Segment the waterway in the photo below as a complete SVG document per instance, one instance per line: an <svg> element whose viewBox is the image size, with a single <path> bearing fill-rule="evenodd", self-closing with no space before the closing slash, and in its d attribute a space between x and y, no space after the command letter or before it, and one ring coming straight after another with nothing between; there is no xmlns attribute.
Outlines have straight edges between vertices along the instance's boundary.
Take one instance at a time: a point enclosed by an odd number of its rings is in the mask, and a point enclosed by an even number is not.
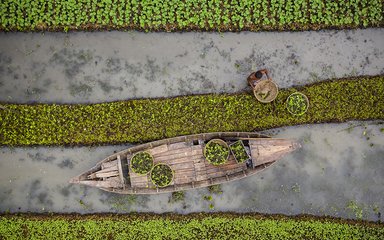
<svg viewBox="0 0 384 240"><path fill-rule="evenodd" d="M23 103L28 102L79 103L90 103L131 99L136 98L163 97L191 94L216 93L229 93L241 91L247 88L246 78L251 72L261 68L268 68L271 76L278 85L283 88L310 83L332 78L384 74L384 28L358 30L305 32L219 33L157 33L123 32L53 33L0 33L0 101Z"/></svg>
<svg viewBox="0 0 384 240"><path fill-rule="evenodd" d="M262 68L268 68L272 77L281 88L321 81L330 78L384 74L384 29L363 29L362 30L279 33L149 33L127 32L51 33L0 33L0 102L25 103L91 103L141 98L167 97L190 94L237 92L247 89L246 78L250 72ZM306 125L269 130L265 132L275 137L287 137L299 140L303 148L285 157L269 169L257 175L222 185L222 194L214 194L205 189L186 191L184 201L172 202L170 193L152 196L118 195L91 188L69 184L67 180L89 168L105 157L130 145L67 148L61 147L50 147L0 148L0 212L77 212L82 213L105 212L172 212L185 213L201 211L223 211L277 213L292 215L305 213L310 214L383 221L384 201L384 142L383 123L377 122L353 122L337 124Z"/></svg>
<svg viewBox="0 0 384 240"><path fill-rule="evenodd" d="M20 148L2 148L0 154L0 212L78 212L82 213L105 212L173 212L184 213L204 211L221 211L279 213L291 215L301 214L328 215L337 217L366 219L375 221L384 219L381 214L384 210L384 135L382 122L351 122L342 124L333 124L307 125L269 130L266 133L276 137L294 138L301 142L302 148L287 156L265 171L245 179L221 185L222 194L211 194L206 188L187 191L183 201L172 203L170 194L164 194L148 196L122 195L105 192L97 189L68 183L69 179L91 167L100 160L116 151L122 150L130 145L95 147L78 147L74 148L52 147ZM207 196L212 196L212 201L204 200Z"/></svg>

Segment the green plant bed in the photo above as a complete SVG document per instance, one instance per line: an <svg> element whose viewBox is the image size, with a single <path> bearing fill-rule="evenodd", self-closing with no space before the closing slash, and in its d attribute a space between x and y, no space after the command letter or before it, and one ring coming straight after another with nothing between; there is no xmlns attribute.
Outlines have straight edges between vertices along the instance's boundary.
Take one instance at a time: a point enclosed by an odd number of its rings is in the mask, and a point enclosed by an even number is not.
<svg viewBox="0 0 384 240"><path fill-rule="evenodd" d="M215 94L179 97L164 99L147 99L95 104L86 105L82 104L65 105L51 104L18 104L0 103L3 107L0 111L0 145L85 145L130 143L137 143L190 134L209 132L242 131L252 131L292 125L331 122L344 122L350 120L361 120L384 119L384 75L383 76L365 77L338 79L295 88L281 89L276 99L271 103L267 104L256 101L252 93L224 94ZM299 117L291 115L286 108L286 100L289 95L298 91L304 93L311 101L311 105L306 114Z"/></svg>
<svg viewBox="0 0 384 240"><path fill-rule="evenodd" d="M296 93L292 93L287 99L286 104L287 109L291 114L299 116L304 114L307 111L309 104L308 98L303 94L299 92L294 92Z"/></svg>
<svg viewBox="0 0 384 240"><path fill-rule="evenodd" d="M113 214L73 215L55 214L37 215L27 214L8 215L0 216L0 239L131 239L249 239L271 240L290 239L381 239L384 235L384 225L380 223L346 220L308 216L292 217L277 215L242 214L226 213L198 213L189 215L166 214L135 214L123 215Z"/></svg>
<svg viewBox="0 0 384 240"><path fill-rule="evenodd" d="M158 187L165 187L169 185L172 182L174 174L173 173L172 169L168 165L164 164L156 164L158 165L154 166L151 172L151 179L154 185L155 185Z"/></svg>
<svg viewBox="0 0 384 240"><path fill-rule="evenodd" d="M135 153L131 159L130 164L130 166L133 171L134 172L141 175L144 175L150 172L153 166L153 157L147 152L137 152L139 153Z"/></svg>
<svg viewBox="0 0 384 240"><path fill-rule="evenodd" d="M262 0L256 1L241 0L237 1L225 0L218 1L208 0L191 0L187 1L177 0L161 1L145 0L139 1L127 0L123 1L117 0L101 1L79 0L73 1L61 0L51 1L37 0L27 1L1 0L0 5L0 30L7 31L56 31L83 30L87 31L116 29L121 30L166 31L189 31L194 30L221 31L300 30L317 30L325 28L340 28L377 27L383 26L383 0L362 0L350 1L340 0L308 1L301 0L293 1Z"/></svg>
<svg viewBox="0 0 384 240"><path fill-rule="evenodd" d="M228 159L229 155L229 151L230 151L228 146L223 140L219 139L211 139L206 145L204 149L204 155L207 161L212 164L215 165L220 165L225 163Z"/></svg>
<svg viewBox="0 0 384 240"><path fill-rule="evenodd" d="M238 163L242 163L248 160L250 157L246 151L243 144L242 140L241 140L236 141L236 142L229 145L231 151L235 158Z"/></svg>

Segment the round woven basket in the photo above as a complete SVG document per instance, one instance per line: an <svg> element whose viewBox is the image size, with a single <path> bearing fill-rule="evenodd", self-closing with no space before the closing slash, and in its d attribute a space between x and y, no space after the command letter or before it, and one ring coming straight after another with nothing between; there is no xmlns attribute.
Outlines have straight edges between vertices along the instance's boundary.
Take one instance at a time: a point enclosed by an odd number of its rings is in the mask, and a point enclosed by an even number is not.
<svg viewBox="0 0 384 240"><path fill-rule="evenodd" d="M229 147L227 143L221 139L211 139L206 145L204 148L204 149L203 153L207 161L214 165L220 165L226 163L228 161L230 153L230 151ZM207 155L206 152L206 146L207 146L212 142L213 142L221 145L227 148L228 150L228 154L226 158L225 162L224 162L220 164L215 164L210 161L206 156Z"/></svg>
<svg viewBox="0 0 384 240"><path fill-rule="evenodd" d="M276 99L276 98L278 94L278 88L276 84L276 83L271 80L267 79L269 80L262 80L256 84L255 88L254 88L253 92L257 100L263 103L267 103L271 102Z"/></svg>
<svg viewBox="0 0 384 240"><path fill-rule="evenodd" d="M162 188L166 187L170 185L174 179L174 172L168 164L160 163L158 164L157 164L153 167L151 172L150 175L152 183L156 186L160 188ZM172 177L170 181L165 185L159 186L161 185L157 185L156 180L155 182L152 178L153 173L153 169L156 169L154 168L160 165L163 165L167 167L169 170L170 168L171 174L172 172Z"/></svg>
<svg viewBox="0 0 384 240"><path fill-rule="evenodd" d="M142 151L134 153L130 161L130 169L135 173L139 175L145 175L147 174L152 170L153 166L153 157L149 152L145 151ZM149 155L151 158L152 166L150 170L145 173L141 173L135 171L137 171L136 169L132 167L132 161L134 157L138 154L140 154L141 153L145 153L149 154Z"/></svg>
<svg viewBox="0 0 384 240"><path fill-rule="evenodd" d="M287 98L286 103L286 107L288 111L289 112L294 115L299 116L300 116L306 113L308 109L309 105L309 101L307 96L304 94L300 92L295 92L293 93ZM306 105L305 109L301 112L298 113L292 112L288 106L289 99L293 96L294 96L297 95L301 96L304 100L306 104Z"/></svg>

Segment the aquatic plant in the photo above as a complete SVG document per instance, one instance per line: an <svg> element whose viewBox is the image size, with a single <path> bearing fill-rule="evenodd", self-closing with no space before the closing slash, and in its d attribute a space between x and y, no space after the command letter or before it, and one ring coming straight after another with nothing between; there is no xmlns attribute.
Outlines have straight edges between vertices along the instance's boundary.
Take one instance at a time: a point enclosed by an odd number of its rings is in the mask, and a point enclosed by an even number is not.
<svg viewBox="0 0 384 240"><path fill-rule="evenodd" d="M210 195L206 195L208 196L203 196L203 199L206 201L213 201L213 197Z"/></svg>
<svg viewBox="0 0 384 240"><path fill-rule="evenodd" d="M242 163L246 161L250 158L244 147L242 140L241 140L236 141L236 142L229 145L231 151L235 158L238 163Z"/></svg>
<svg viewBox="0 0 384 240"><path fill-rule="evenodd" d="M158 165L154 166L151 172L150 176L151 176L152 183L158 187L165 187L169 185L172 182L174 174L172 170L169 165L163 164L156 164Z"/></svg>
<svg viewBox="0 0 384 240"><path fill-rule="evenodd" d="M149 142L154 140L183 135L208 132L241 131L254 131L290 125L332 122L344 122L350 120L361 120L384 119L384 76L338 79L325 81L314 84L281 90L272 104L264 104L257 102L252 93L224 94L212 94L161 99L144 99L95 104L63 104L20 104L0 103L6 110L0 110L0 145L8 145L12 146L21 145L87 145ZM300 117L294 116L286 110L286 100L289 95L298 91L304 93L311 101L311 105L306 114Z"/></svg>
<svg viewBox="0 0 384 240"><path fill-rule="evenodd" d="M218 213L210 212L184 215L168 214L139 214L119 215L115 214L89 215L63 215L57 214L43 215L21 214L0 216L0 239L107 239L263 239L364 239L381 239L384 234L383 223L377 223L329 218L322 218L310 216L290 217L279 215L240 214Z"/></svg>
<svg viewBox="0 0 384 240"><path fill-rule="evenodd" d="M172 192L171 196L168 202L173 203L183 201L185 198L185 192L183 191L174 191L176 192Z"/></svg>
<svg viewBox="0 0 384 240"><path fill-rule="evenodd" d="M212 185L208 187L208 191L212 194L222 194L223 192L221 188L221 185Z"/></svg>
<svg viewBox="0 0 384 240"><path fill-rule="evenodd" d="M207 161L212 164L215 165L219 165L223 164L228 160L229 154L229 150L228 146L223 140L219 139L211 139L205 146L204 151L204 155Z"/></svg>
<svg viewBox="0 0 384 240"><path fill-rule="evenodd" d="M299 116L304 114L307 111L309 104L308 98L303 94L299 92L294 92L296 93L292 93L287 99L286 104L287 109L291 114Z"/></svg>
<svg viewBox="0 0 384 240"><path fill-rule="evenodd" d="M54 1L34 0L1 0L0 5L0 30L7 31L57 31L115 29L121 30L166 31L188 31L192 30L221 31L239 31L246 30L250 31L271 30L317 30L325 28L340 28L375 27L383 26L383 0L357 0L353 1L337 0L289 0L285 1L269 0L240 0L236 1L226 0L190 0L186 1L176 0L161 1L157 0L144 0L140 1L132 0L121 1L115 0L98 1L94 0L58 0Z"/></svg>
<svg viewBox="0 0 384 240"><path fill-rule="evenodd" d="M135 154L134 154L130 162L130 166L133 171L134 172L141 175L144 175L150 172L153 166L153 159L152 155L147 152L139 152Z"/></svg>

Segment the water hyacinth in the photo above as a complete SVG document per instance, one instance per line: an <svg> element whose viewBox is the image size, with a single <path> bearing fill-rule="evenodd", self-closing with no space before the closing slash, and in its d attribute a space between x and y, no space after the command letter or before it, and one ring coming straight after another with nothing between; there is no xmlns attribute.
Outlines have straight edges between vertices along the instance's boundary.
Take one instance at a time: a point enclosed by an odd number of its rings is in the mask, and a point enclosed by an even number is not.
<svg viewBox="0 0 384 240"><path fill-rule="evenodd" d="M197 95L160 99L143 99L94 104L20 104L0 103L0 145L18 146L43 145L91 145L145 142L177 136L207 132L246 131L264 130L270 128L292 125L331 122L344 122L350 120L384 119L384 76L363 76L358 78L335 79L314 84L281 90L273 103L267 104L259 103L251 93ZM286 101L289 95L298 91L305 93L311 101L311 105L306 114L299 117L293 115L286 110Z"/></svg>
<svg viewBox="0 0 384 240"><path fill-rule="evenodd" d="M372 239L381 239L384 234L384 228L382 223L378 223L348 220L349 221L332 218L322 218L307 216L290 217L279 215L268 216L255 214L211 213L198 213L185 215L169 214L137 214L121 215L117 214L87 215L68 214L68 215L55 214L35 215L37 214L17 214L0 216L0 239L40 239L44 238L55 239L82 239L85 235L90 239L269 239Z"/></svg>

